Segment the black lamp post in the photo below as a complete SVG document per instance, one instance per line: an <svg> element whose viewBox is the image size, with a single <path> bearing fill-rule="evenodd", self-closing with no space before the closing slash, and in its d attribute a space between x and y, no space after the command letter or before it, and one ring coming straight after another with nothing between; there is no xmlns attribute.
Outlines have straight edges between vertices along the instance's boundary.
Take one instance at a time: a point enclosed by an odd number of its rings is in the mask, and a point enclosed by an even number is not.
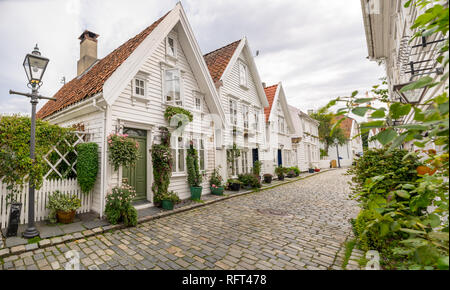
<svg viewBox="0 0 450 290"><path fill-rule="evenodd" d="M22 95L31 98L30 103L32 104L31 119L30 153L33 164L35 160L35 139L36 117L36 106L39 99L44 99L55 100L54 98L50 98L38 95L38 90L42 83L42 78L46 69L49 59L42 57L36 44L35 48L31 54L27 54L23 63L24 68L29 82L28 87L32 90L31 94L17 92L10 90L10 94ZM28 224L27 228L23 234L24 238L30 238L38 236L39 234L38 230L36 229L34 219L35 219L34 210L35 191L34 182L30 176L29 185L28 210Z"/></svg>

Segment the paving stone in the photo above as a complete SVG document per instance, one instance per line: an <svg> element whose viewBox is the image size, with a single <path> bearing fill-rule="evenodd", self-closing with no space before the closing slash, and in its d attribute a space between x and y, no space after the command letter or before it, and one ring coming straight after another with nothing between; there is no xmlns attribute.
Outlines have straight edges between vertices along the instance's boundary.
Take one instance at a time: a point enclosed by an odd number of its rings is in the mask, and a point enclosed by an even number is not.
<svg viewBox="0 0 450 290"><path fill-rule="evenodd" d="M110 225L106 220L94 220L90 221L84 222L81 224L86 228L90 230L94 229L95 228L102 227Z"/></svg>
<svg viewBox="0 0 450 290"><path fill-rule="evenodd" d="M75 222L77 223L73 223L65 225L60 226L61 230L66 234L72 234L70 233L80 232L84 230L85 230L85 228L82 223L83 222Z"/></svg>
<svg viewBox="0 0 450 290"><path fill-rule="evenodd" d="M6 249L1 249L0 252L0 257L4 256L10 253L10 249L8 248L4 248Z"/></svg>
<svg viewBox="0 0 450 290"><path fill-rule="evenodd" d="M10 248L11 247L17 246L20 245L24 245L28 243L28 240L24 238L20 237L7 237L5 241L5 246Z"/></svg>
<svg viewBox="0 0 450 290"><path fill-rule="evenodd" d="M26 250L25 247L25 245L18 245L20 246L15 246L11 248L10 249L11 253L13 254L20 253Z"/></svg>
<svg viewBox="0 0 450 290"><path fill-rule="evenodd" d="M38 243L31 243L33 244L28 244L25 246L25 250L28 251L38 249Z"/></svg>
<svg viewBox="0 0 450 290"><path fill-rule="evenodd" d="M45 239L40 241L39 240L39 245L40 247L44 247L49 245L51 244L51 240L49 239Z"/></svg>
<svg viewBox="0 0 450 290"><path fill-rule="evenodd" d="M51 238L56 236L60 236L64 234L64 233L60 227L56 225L48 225L42 224L36 226L39 232L41 238L44 239Z"/></svg>

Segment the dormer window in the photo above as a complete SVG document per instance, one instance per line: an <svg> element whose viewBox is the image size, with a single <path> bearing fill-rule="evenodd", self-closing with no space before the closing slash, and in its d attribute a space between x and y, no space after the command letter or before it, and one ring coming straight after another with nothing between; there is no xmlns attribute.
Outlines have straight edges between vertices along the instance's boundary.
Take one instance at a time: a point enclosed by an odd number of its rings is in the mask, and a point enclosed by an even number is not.
<svg viewBox="0 0 450 290"><path fill-rule="evenodd" d="M131 83L131 101L133 106L137 104L137 102L142 102L146 103L147 107L148 108L149 108L150 100L147 89L149 74L141 71L140 70L132 80Z"/></svg>
<svg viewBox="0 0 450 290"><path fill-rule="evenodd" d="M239 62L239 71L240 85L244 87L247 87L247 67L243 62Z"/></svg>
<svg viewBox="0 0 450 290"><path fill-rule="evenodd" d="M176 40L172 37L167 37L166 40L166 54L172 57L176 58L177 53L176 46Z"/></svg>

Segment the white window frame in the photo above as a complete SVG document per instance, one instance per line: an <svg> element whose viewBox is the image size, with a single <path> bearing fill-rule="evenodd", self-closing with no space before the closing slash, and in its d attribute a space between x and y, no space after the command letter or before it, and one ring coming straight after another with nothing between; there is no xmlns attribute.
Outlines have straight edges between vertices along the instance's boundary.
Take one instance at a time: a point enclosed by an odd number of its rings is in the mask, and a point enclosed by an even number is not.
<svg viewBox="0 0 450 290"><path fill-rule="evenodd" d="M242 110L243 126L246 129L250 128L249 127L249 106L245 104L242 104Z"/></svg>
<svg viewBox="0 0 450 290"><path fill-rule="evenodd" d="M283 133L284 135L285 131L285 126L284 117L280 116L278 116L278 131L279 133Z"/></svg>
<svg viewBox="0 0 450 290"><path fill-rule="evenodd" d="M186 148L185 137L180 136L179 138L182 138L181 142L177 138L177 142L174 143L176 144L172 144L172 149L173 159L174 163L172 169L172 176L177 175L181 175L186 173L186 153ZM183 153L182 163L183 165L183 170L180 170L180 156L181 150ZM181 143L182 147L180 147L180 143Z"/></svg>
<svg viewBox="0 0 450 290"><path fill-rule="evenodd" d="M180 69L176 68L166 68L168 69L163 69L163 103L174 106L178 106L182 107L184 104L184 94L183 85L182 72ZM174 99L170 101L167 100L166 83L166 73L169 71L177 71L179 79L179 88L180 98L178 102L181 104L177 104L175 99Z"/></svg>
<svg viewBox="0 0 450 290"><path fill-rule="evenodd" d="M146 99L147 99L147 81L145 78L140 76L135 76L133 80L132 96L135 97ZM136 81L142 82L143 87L141 89L145 90L143 95L136 93L136 87L137 89Z"/></svg>
<svg viewBox="0 0 450 290"><path fill-rule="evenodd" d="M175 38L171 36L167 36L166 39L166 55L170 56L171 57L176 59L177 57L177 42L176 38ZM170 38L173 42L173 55L170 48L169 41Z"/></svg>
<svg viewBox="0 0 450 290"><path fill-rule="evenodd" d="M199 163L199 170L204 171L205 169L206 171L208 167L207 164L207 155L206 151L205 140L202 138L197 138L195 139L194 140L194 147L197 151ZM203 168L202 165L201 161L202 159L202 154L203 156Z"/></svg>
<svg viewBox="0 0 450 290"><path fill-rule="evenodd" d="M197 94L194 94L194 108L192 108L196 111L201 112L203 109L203 101L201 96ZM200 106L198 109L197 104L197 100L199 101L200 105Z"/></svg>
<svg viewBox="0 0 450 290"><path fill-rule="evenodd" d="M238 124L238 107L237 100L233 99L234 98L229 98L229 104L228 104L230 112L229 111L230 117L230 122L232 126L237 126Z"/></svg>
<svg viewBox="0 0 450 290"><path fill-rule="evenodd" d="M242 173L249 173L248 170L248 151L242 151Z"/></svg>
<svg viewBox="0 0 450 290"><path fill-rule="evenodd" d="M239 61L239 82L240 86L247 88L248 86L248 68L246 64L242 61ZM242 67L244 71L244 77L242 74Z"/></svg>

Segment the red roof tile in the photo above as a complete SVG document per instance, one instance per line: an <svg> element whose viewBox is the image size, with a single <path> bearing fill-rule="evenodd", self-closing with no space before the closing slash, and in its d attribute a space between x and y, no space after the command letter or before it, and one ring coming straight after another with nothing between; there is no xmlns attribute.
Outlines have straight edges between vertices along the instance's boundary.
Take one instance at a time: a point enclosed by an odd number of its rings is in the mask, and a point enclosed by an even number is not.
<svg viewBox="0 0 450 290"><path fill-rule="evenodd" d="M275 98L275 94L277 90L278 84L277 84L275 85L274 85L267 87L264 88L265 92L269 105L269 106L264 108L265 118L266 116L266 122L268 122L268 121L273 104L274 98Z"/></svg>
<svg viewBox="0 0 450 290"><path fill-rule="evenodd" d="M37 114L37 118L44 118L60 110L84 99L94 95L102 91L103 86L105 82L114 72L131 54L142 42L158 25L168 14L170 11L163 16L136 36L130 39L105 57L92 66L90 70L73 79L62 87L54 96L57 101L49 101L41 108Z"/></svg>
<svg viewBox="0 0 450 290"><path fill-rule="evenodd" d="M351 134L352 126L354 119L349 117L346 117L346 119L341 122L339 127L343 130L345 135L348 139L351 138ZM335 121L337 121L343 118L344 118L344 116L337 116L335 119Z"/></svg>
<svg viewBox="0 0 450 290"><path fill-rule="evenodd" d="M210 72L210 74L214 82L217 82L222 76L227 66L233 55L241 40L239 40L220 48L206 54L204 56L205 61Z"/></svg>

